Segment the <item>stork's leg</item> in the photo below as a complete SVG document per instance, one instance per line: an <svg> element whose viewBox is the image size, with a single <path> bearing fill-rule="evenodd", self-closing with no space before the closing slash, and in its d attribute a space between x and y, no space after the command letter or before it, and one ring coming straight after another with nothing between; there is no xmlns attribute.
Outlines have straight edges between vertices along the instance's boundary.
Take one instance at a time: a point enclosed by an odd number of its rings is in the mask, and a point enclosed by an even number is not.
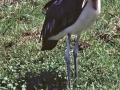
<svg viewBox="0 0 120 90"><path fill-rule="evenodd" d="M68 34L68 36L67 47L66 54L65 58L67 67L68 81L68 86L70 89L71 85L71 74L70 61L71 63L70 58L70 54L69 56L70 48L70 42L71 34Z"/></svg>
<svg viewBox="0 0 120 90"><path fill-rule="evenodd" d="M77 78L78 74L78 59L77 61L78 48L80 35L78 35L76 40L75 45L73 52L74 59L74 63L75 67L74 65L75 71L75 79ZM75 81L75 82L76 82L77 81Z"/></svg>

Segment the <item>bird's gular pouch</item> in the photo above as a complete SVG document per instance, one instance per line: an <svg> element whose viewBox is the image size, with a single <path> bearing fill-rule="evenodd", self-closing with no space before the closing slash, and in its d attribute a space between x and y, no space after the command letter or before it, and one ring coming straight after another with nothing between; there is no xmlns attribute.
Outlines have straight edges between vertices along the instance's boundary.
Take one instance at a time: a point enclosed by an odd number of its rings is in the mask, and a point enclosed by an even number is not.
<svg viewBox="0 0 120 90"><path fill-rule="evenodd" d="M92 0L93 7L96 11L97 10L98 2L98 0Z"/></svg>

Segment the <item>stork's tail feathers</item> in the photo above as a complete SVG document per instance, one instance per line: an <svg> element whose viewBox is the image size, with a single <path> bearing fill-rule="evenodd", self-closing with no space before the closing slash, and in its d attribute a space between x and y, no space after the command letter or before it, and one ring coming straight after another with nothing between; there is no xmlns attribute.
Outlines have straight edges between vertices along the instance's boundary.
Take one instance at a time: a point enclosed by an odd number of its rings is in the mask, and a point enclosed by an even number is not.
<svg viewBox="0 0 120 90"><path fill-rule="evenodd" d="M58 41L59 40L45 40L44 42L43 40L42 50L41 48L42 51L47 50L52 50L56 45Z"/></svg>

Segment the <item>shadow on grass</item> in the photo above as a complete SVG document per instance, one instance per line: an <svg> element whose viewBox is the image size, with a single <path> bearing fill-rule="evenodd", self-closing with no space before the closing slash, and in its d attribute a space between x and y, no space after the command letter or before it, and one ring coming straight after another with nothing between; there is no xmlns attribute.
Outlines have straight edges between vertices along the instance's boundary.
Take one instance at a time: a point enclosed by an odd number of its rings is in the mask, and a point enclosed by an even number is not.
<svg viewBox="0 0 120 90"><path fill-rule="evenodd" d="M65 90L67 83L66 84L66 79L63 77L65 77L63 73L61 77L59 77L57 72L53 70L54 71L50 71L42 70L41 69L40 74L38 74L29 72L28 71L24 77L19 77L21 78L17 79L17 84L18 82L17 89L15 90L22 90L22 87L21 87L26 81L26 90L47 90L45 89L50 90Z"/></svg>

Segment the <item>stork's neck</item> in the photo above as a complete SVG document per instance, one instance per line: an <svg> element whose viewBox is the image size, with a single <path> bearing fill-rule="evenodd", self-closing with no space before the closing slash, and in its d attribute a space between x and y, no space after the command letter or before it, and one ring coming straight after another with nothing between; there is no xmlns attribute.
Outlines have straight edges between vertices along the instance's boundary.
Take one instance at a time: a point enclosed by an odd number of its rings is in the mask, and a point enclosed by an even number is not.
<svg viewBox="0 0 120 90"><path fill-rule="evenodd" d="M101 9L100 4L101 4L100 1L102 0L88 0L88 4L93 7L93 9L98 11L99 13L100 11L100 7Z"/></svg>

